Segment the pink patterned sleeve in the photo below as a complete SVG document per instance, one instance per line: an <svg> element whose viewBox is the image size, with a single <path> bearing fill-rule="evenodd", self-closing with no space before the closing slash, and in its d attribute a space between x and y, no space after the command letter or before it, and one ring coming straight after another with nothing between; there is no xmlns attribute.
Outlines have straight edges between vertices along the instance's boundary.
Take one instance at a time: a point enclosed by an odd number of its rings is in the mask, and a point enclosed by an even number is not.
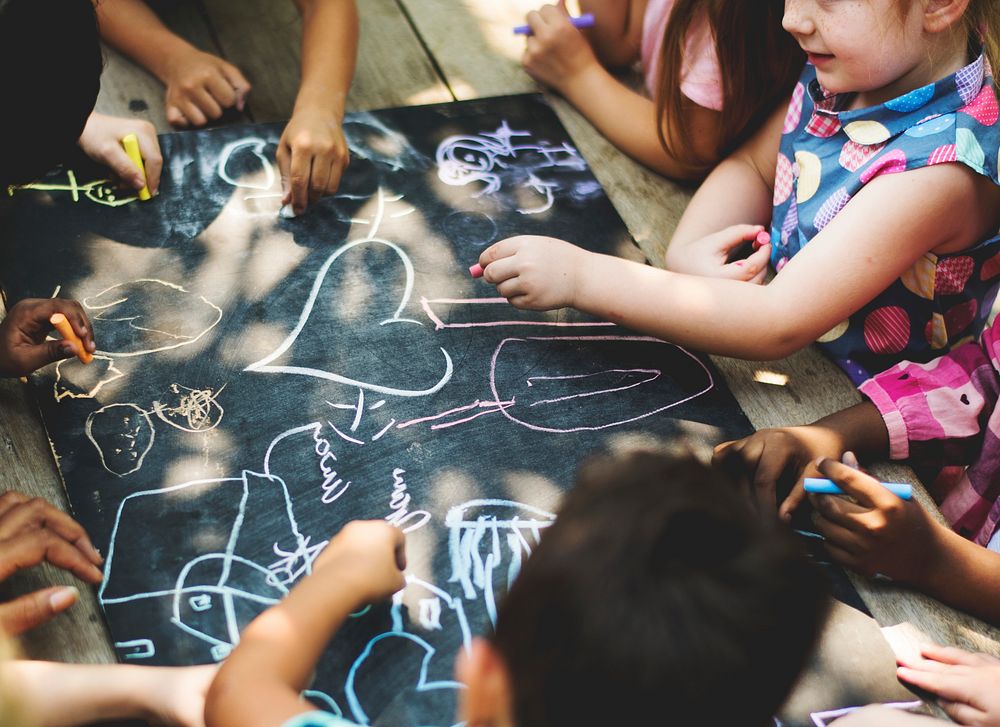
<svg viewBox="0 0 1000 727"><path fill-rule="evenodd" d="M903 362L868 380L860 388L882 414L889 433L891 459L900 459L932 457L940 464L969 464L979 453L985 428L1000 398L1000 357L1000 318L985 334L979 342L969 343L925 364Z"/></svg>

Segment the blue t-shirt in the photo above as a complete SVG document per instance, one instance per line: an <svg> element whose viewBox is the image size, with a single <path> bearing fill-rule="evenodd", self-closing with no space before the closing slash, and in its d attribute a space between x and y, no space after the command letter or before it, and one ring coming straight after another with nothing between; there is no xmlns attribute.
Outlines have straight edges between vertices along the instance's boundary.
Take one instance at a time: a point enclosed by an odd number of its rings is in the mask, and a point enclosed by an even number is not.
<svg viewBox="0 0 1000 727"><path fill-rule="evenodd" d="M984 54L953 75L877 106L847 111L853 94L829 95L819 85L813 65L807 65L794 92L784 127L775 179L771 261L779 275L783 266L834 219L863 187L877 177L944 163L958 163L999 184L1000 114L995 83ZM979 335L988 319L1000 285L1000 236L987 239L961 252L944 255L924 254L910 270L847 320L819 339L822 349L858 384L904 359L925 362Z"/></svg>
<svg viewBox="0 0 1000 727"><path fill-rule="evenodd" d="M345 719L330 712L319 710L315 710L298 714L286 721L282 727L361 727L356 723Z"/></svg>

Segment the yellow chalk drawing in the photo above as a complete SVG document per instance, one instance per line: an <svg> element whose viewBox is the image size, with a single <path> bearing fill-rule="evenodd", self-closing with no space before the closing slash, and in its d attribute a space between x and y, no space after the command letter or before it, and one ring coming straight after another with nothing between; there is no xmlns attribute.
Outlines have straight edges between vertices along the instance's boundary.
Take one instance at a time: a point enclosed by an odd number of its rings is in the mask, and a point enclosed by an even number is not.
<svg viewBox="0 0 1000 727"><path fill-rule="evenodd" d="M137 201L138 196L119 196L126 193L118 189L110 179L98 179L82 184L78 183L75 173L71 170L66 170L67 183L63 184L38 182L21 185L10 185L7 189L8 196L13 197L16 192L31 191L67 192L71 195L73 202L81 202L81 193L85 199L98 204L111 207L119 207Z"/></svg>

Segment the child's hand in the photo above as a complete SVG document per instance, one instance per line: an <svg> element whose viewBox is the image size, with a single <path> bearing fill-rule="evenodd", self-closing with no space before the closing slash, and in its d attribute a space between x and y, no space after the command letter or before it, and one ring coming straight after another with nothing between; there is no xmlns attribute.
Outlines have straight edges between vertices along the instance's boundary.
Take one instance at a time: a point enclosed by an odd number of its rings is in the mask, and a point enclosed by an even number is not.
<svg viewBox="0 0 1000 727"><path fill-rule="evenodd" d="M221 118L224 109L235 107L242 112L251 85L235 66L215 56L185 44L185 47L169 55L158 73L160 79L166 86L165 104L167 121L175 127L204 126L211 119Z"/></svg>
<svg viewBox="0 0 1000 727"><path fill-rule="evenodd" d="M296 215L303 214L309 202L314 202L324 195L334 194L339 186L342 175L349 162L349 150L342 128L341 119L334 113L327 110L309 108L295 111L280 139L276 157L280 172L283 193L282 204L291 204Z"/></svg>
<svg viewBox="0 0 1000 727"><path fill-rule="evenodd" d="M404 572L406 566L405 551L405 537L402 531L382 520L350 521L329 543L313 564L313 574L330 574L340 582L351 580L362 602L370 603L381 600L405 587Z"/></svg>
<svg viewBox="0 0 1000 727"><path fill-rule="evenodd" d="M583 34L571 24L563 0L557 5L545 5L540 10L530 12L526 19L534 34L526 37L526 48L522 58L523 67L535 80L564 94L569 86L587 69L600 64Z"/></svg>
<svg viewBox="0 0 1000 727"><path fill-rule="evenodd" d="M54 299L25 299L15 304L0 324L0 376L12 377L25 375L54 361L68 358L77 354L76 345L63 339L45 340L52 327L49 318L56 313L64 314L89 353L93 353L96 349L88 318L81 305L76 300Z"/></svg>
<svg viewBox="0 0 1000 727"><path fill-rule="evenodd" d="M920 576L934 570L936 558L945 550L940 536L943 527L933 520L917 502L903 500L886 489L875 479L857 469L831 459L822 459L817 466L821 474L837 483L850 498L828 495L809 495L815 512L816 529L826 539L825 548L837 562L869 577L880 574L902 582L917 582Z"/></svg>
<svg viewBox="0 0 1000 727"><path fill-rule="evenodd" d="M114 117L94 112L90 115L78 143L81 148L90 158L107 167L128 186L137 190L147 185L151 194L157 194L163 162L155 129L151 123L142 120ZM136 134L145 169L145 178L124 151L121 141L129 132Z"/></svg>
<svg viewBox="0 0 1000 727"><path fill-rule="evenodd" d="M938 696L940 705L949 716L959 724L986 727L1000 727L1000 660L983 654L974 654L955 648L930 645L920 649L924 659L911 663L902 663L897 672L899 680L932 693Z"/></svg>
<svg viewBox="0 0 1000 727"><path fill-rule="evenodd" d="M762 284L766 278L771 249L770 243L755 246L755 251L745 259L728 262L729 256L738 248L748 242L753 242L765 229L758 225L735 225L689 244L670 257L668 268L676 272L703 277L712 277L730 279Z"/></svg>
<svg viewBox="0 0 1000 727"><path fill-rule="evenodd" d="M41 498L30 498L16 491L8 491L0 495L0 581L5 580L18 571L46 562L70 572L90 583L99 583L103 576L98 566L103 562L83 528L67 514ZM18 634L47 621L76 602L77 590L65 587L54 587L40 590L0 604L0 632Z"/></svg>
<svg viewBox="0 0 1000 727"><path fill-rule="evenodd" d="M786 522L790 521L792 514L806 498L803 479L820 475L815 463L822 457L839 459L843 452L842 438L836 433L819 425L805 426L763 430L743 439L720 444L715 449L713 461L731 474L748 489L751 499L762 513L770 513L775 511L777 485L794 482L794 486L778 510L779 517Z"/></svg>
<svg viewBox="0 0 1000 727"><path fill-rule="evenodd" d="M142 672L135 672L146 682L136 684L136 696L144 701L143 718L150 723L164 727L205 727L204 711L206 695L218 670L218 665L184 667L135 667Z"/></svg>
<svg viewBox="0 0 1000 727"><path fill-rule="evenodd" d="M496 286L500 295L517 309L549 310L573 306L576 295L580 271L590 253L565 241L542 236L517 236L500 241L483 251L478 262L484 268L483 279Z"/></svg>

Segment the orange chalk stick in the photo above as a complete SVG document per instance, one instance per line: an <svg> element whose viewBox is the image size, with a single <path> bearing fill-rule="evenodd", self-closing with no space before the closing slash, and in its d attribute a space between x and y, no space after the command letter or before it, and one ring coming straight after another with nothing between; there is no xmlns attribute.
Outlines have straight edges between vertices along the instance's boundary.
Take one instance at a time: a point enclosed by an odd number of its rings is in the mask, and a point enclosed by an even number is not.
<svg viewBox="0 0 1000 727"><path fill-rule="evenodd" d="M63 313L55 313L50 318L50 322L62 336L62 338L75 344L77 348L77 356L83 364L89 364L93 359L93 355L86 350L82 341L76 334L71 325Z"/></svg>

